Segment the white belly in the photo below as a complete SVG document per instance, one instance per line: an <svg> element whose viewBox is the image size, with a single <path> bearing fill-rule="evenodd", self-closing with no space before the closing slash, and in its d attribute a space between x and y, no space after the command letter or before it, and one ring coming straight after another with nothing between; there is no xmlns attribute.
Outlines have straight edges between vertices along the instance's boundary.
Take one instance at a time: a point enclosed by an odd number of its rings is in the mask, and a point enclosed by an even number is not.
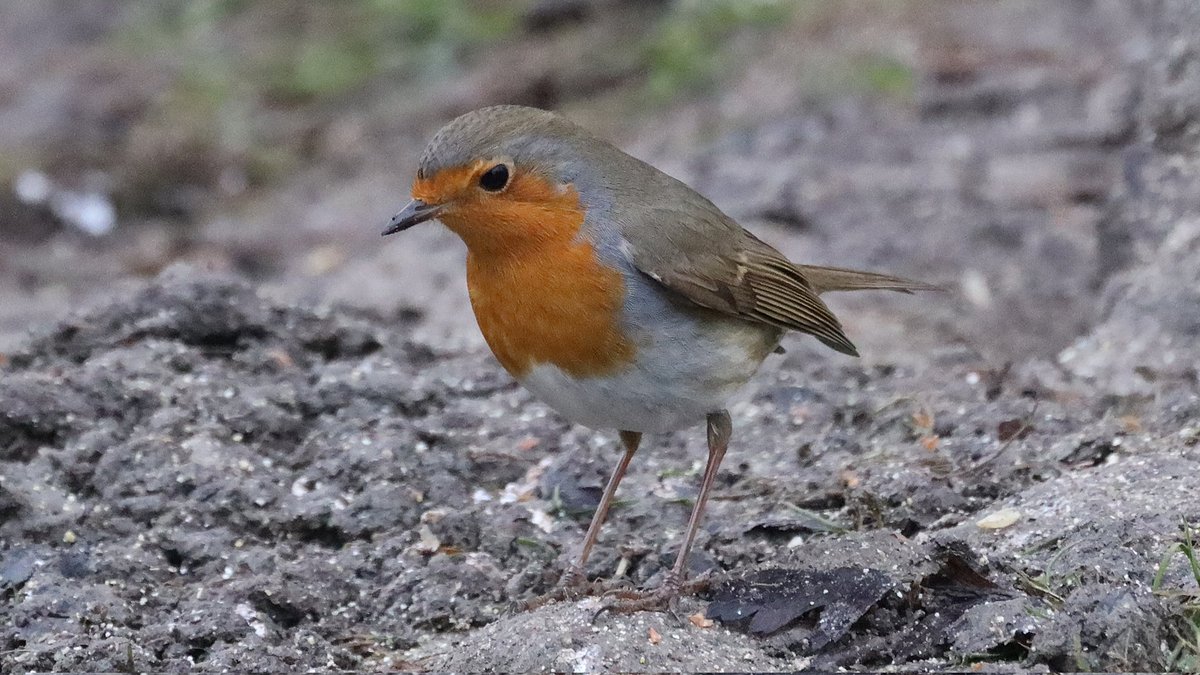
<svg viewBox="0 0 1200 675"><path fill-rule="evenodd" d="M595 429L613 429L651 433L675 430L696 424L709 412L720 410L733 391L694 392L689 395L668 398L655 391L654 383L638 370L627 371L617 375L597 377L578 380L552 365L542 365L531 370L520 382L538 398L570 421Z"/></svg>
<svg viewBox="0 0 1200 675"><path fill-rule="evenodd" d="M706 414L724 409L729 398L754 374L764 357L778 342L779 333L741 323L736 330L722 332L719 340L711 335L687 347L671 340L651 339L640 343L634 363L613 374L578 379L552 365L545 364L534 367L519 381L543 402L571 421L595 429L611 429L648 433L672 431L702 423Z"/></svg>

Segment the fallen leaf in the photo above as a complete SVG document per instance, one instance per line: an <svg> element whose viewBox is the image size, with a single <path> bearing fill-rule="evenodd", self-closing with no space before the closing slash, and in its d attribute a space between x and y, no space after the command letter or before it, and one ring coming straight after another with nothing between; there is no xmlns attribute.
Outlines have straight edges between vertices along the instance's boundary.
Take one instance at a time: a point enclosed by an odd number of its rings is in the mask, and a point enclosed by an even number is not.
<svg viewBox="0 0 1200 675"><path fill-rule="evenodd" d="M934 425L934 418L927 412L923 410L912 414L911 418L914 426L919 429L932 429Z"/></svg>
<svg viewBox="0 0 1200 675"><path fill-rule="evenodd" d="M940 438L935 435L928 435L921 438L919 442L924 449L931 452L936 450L940 444Z"/></svg>
<svg viewBox="0 0 1200 675"><path fill-rule="evenodd" d="M1021 513L1017 509L1009 508L1005 508L984 517L977 521L977 526L982 529L993 530L1003 529L1011 526L1017 522L1021 517Z"/></svg>
<svg viewBox="0 0 1200 675"><path fill-rule="evenodd" d="M790 503L784 503L793 514L780 517L769 517L752 523L744 532L749 533L753 532L784 535L805 532L809 533L818 532L827 532L840 533L848 531L848 527L818 512L803 508Z"/></svg>
<svg viewBox="0 0 1200 675"><path fill-rule="evenodd" d="M1028 433L1033 428L1022 420L1017 418L1013 418L999 423L997 432L997 436L1000 441L1004 442L1017 437L1024 438Z"/></svg>
<svg viewBox="0 0 1200 675"><path fill-rule="evenodd" d="M825 571L811 571L780 568L763 569L727 582L719 589L706 611L706 616L762 636L773 634L805 616L819 613L808 633L808 649L811 653L840 638L894 585L892 579L881 571L858 567L843 567Z"/></svg>
<svg viewBox="0 0 1200 675"><path fill-rule="evenodd" d="M714 625L714 621L708 618L700 611L688 616L689 621L697 628L710 628Z"/></svg>
<svg viewBox="0 0 1200 675"><path fill-rule="evenodd" d="M1113 438L1094 438L1079 443L1061 462L1070 466L1098 466L1104 463L1119 448L1119 441L1115 442Z"/></svg>
<svg viewBox="0 0 1200 675"><path fill-rule="evenodd" d="M952 588L957 593L986 593L996 590L997 586L978 569L972 561L973 555L965 543L959 541L937 545L935 558L940 562L938 571L922 580L922 584L929 587Z"/></svg>
<svg viewBox="0 0 1200 675"><path fill-rule="evenodd" d="M532 436L527 436L517 443L517 450L522 451L529 451L537 447L540 443L540 439Z"/></svg>
<svg viewBox="0 0 1200 675"><path fill-rule="evenodd" d="M661 634L652 627L648 628L648 637L649 643L653 645L657 645L661 643L663 639Z"/></svg>

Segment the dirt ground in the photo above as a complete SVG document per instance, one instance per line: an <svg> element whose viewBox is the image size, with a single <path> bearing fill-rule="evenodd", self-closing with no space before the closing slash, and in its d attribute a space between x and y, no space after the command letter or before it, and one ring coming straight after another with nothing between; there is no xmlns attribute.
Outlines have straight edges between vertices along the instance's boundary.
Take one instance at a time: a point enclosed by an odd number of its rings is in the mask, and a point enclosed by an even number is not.
<svg viewBox="0 0 1200 675"><path fill-rule="evenodd" d="M59 16L31 8L0 31L0 135L12 173L36 164L70 186L100 180L63 159L90 147L124 217L110 235L94 239L6 193L0 197L0 671L348 670L558 671L937 670L1200 670L1200 393L1200 8L1189 2L902 2L820 13L728 47L744 58L715 88L648 107L628 107L628 75L603 59L553 58L594 48L628 25L628 2L533 2L519 29L528 40L491 46L454 76L427 81L418 97L376 83L336 105L308 106L304 161L275 181L224 194L220 175L177 210L130 207L137 146L119 131L148 75L97 53L124 16L95 9ZM522 609L552 587L570 560L617 454L615 435L571 426L513 383L482 346L465 301L461 245L434 226L379 243L381 222L403 203L412 164L429 134L456 112L499 99L555 105L693 186L795 260L881 269L944 284L948 293L831 298L864 358L851 360L794 335L731 406L735 435L690 566L706 583L674 614L605 612L603 597ZM645 588L659 583L682 532L705 458L701 428L647 439L627 476L587 572ZM873 87L833 86L835 64L863 64L863 44L881 48L909 71L867 61ZM166 172L169 195L190 175Z"/></svg>

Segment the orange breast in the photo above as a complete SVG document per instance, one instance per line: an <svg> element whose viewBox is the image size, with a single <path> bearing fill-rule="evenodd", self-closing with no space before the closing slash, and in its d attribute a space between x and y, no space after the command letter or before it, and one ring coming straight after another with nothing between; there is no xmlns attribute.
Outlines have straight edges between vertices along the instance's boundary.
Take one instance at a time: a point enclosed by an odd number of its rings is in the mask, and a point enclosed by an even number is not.
<svg viewBox="0 0 1200 675"><path fill-rule="evenodd" d="M603 375L617 370L634 359L635 348L623 333L619 323L624 297L624 280L620 272L598 262L592 245L578 238L586 216L578 193L572 186L552 184L533 172L518 170L507 189L495 195L476 189L475 176L490 163L486 162L450 170L414 182L413 196L434 203L453 203L438 219L461 237L468 247L467 276L469 294L482 334L501 364L517 378L540 364L551 364L576 377Z"/></svg>
<svg viewBox="0 0 1200 675"><path fill-rule="evenodd" d="M565 242L504 261L493 261L472 253L468 256L467 275L470 298L482 333L500 363L517 378L539 364L552 364L572 375L580 377L608 374L633 360L635 349L620 329L619 320L625 285L620 273L599 263L589 243Z"/></svg>

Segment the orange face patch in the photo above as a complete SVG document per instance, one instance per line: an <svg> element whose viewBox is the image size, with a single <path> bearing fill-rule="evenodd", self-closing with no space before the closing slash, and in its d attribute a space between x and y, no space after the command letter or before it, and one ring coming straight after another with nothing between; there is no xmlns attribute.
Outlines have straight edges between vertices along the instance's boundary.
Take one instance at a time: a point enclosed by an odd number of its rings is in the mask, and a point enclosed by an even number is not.
<svg viewBox="0 0 1200 675"><path fill-rule="evenodd" d="M631 362L636 349L620 329L619 320L624 299L624 280L620 272L600 263L591 244L577 238L584 221L584 211L574 187L555 185L537 175L517 169L505 190L493 194L477 188L478 176L493 165L490 161L446 170L413 183L413 196L426 202L446 205L439 219L462 238L468 247L467 278L471 302L485 340L502 365L518 378L537 365L551 364L576 377L606 375Z"/></svg>
<svg viewBox="0 0 1200 675"><path fill-rule="evenodd" d="M412 196L425 202L434 204L447 202L458 198L467 193L468 189L473 187L481 171L485 169L482 162L477 162L471 165L444 169L431 176L420 177L416 178L412 186Z"/></svg>
<svg viewBox="0 0 1200 675"><path fill-rule="evenodd" d="M583 212L577 193L569 186L555 186L540 176L516 168L506 188L499 192L488 192L478 187L479 177L500 160L481 160L470 165L445 169L434 175L414 181L412 192L414 198L444 207L438 219L462 238L472 252L482 255L501 255L551 241L563 241L574 237L583 221Z"/></svg>

